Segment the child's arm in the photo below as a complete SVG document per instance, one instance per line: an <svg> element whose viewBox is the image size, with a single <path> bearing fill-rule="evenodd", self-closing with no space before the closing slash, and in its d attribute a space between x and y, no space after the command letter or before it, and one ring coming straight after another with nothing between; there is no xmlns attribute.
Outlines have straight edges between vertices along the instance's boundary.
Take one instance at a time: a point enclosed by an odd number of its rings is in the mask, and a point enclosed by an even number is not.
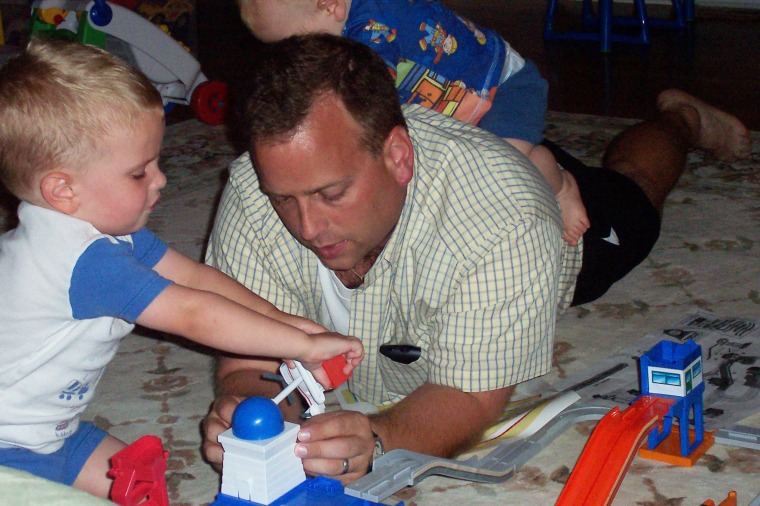
<svg viewBox="0 0 760 506"><path fill-rule="evenodd" d="M216 349L241 355L290 359L318 363L341 354L345 354L350 370L363 358L363 346L358 339L331 332L310 335L302 330L259 313L215 293L190 288L177 284L172 284L159 294L137 319L137 323L146 327L179 335Z"/></svg>
<svg viewBox="0 0 760 506"><path fill-rule="evenodd" d="M344 353L348 363L346 374L363 359L363 346L358 339L328 332L315 323L279 311L271 304L219 271L189 259L170 248L154 269L160 274L176 283L167 287L137 318L137 323L147 327L183 336L194 341L220 350L247 356L260 356L298 360L307 363L318 363ZM320 332L309 336L306 332Z"/></svg>
<svg viewBox="0 0 760 506"><path fill-rule="evenodd" d="M297 327L310 334L325 332L324 327L308 319L282 312L272 304L232 278L218 270L193 260L170 248L154 268L160 275L185 287L214 292L264 315Z"/></svg>

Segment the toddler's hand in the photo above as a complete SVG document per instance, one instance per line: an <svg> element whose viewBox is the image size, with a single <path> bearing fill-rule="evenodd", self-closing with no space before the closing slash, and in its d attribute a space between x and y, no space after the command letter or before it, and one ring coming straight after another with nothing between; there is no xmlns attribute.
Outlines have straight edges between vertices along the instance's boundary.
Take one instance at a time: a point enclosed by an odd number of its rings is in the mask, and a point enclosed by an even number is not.
<svg viewBox="0 0 760 506"><path fill-rule="evenodd" d="M333 332L322 332L311 336L312 345L304 357L301 357L301 363L308 369L313 372L317 372L322 362L342 354L347 362L343 368L343 374L349 376L355 367L359 365L364 356L364 350L362 342L358 338L351 336L347 336Z"/></svg>

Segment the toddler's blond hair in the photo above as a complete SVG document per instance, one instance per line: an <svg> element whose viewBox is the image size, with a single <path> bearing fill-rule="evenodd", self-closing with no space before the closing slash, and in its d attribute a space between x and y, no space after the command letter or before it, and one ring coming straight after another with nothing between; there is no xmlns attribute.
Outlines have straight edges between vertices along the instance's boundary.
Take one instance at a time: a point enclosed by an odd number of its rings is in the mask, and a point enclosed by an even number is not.
<svg viewBox="0 0 760 506"><path fill-rule="evenodd" d="M162 111L163 104L160 94L146 76L122 60L96 47L76 42L34 38L22 54L8 61L0 70L0 179L11 192L21 199L35 191L33 186L41 174L57 168L74 168L97 151L98 141L115 127L134 127L145 111Z"/></svg>

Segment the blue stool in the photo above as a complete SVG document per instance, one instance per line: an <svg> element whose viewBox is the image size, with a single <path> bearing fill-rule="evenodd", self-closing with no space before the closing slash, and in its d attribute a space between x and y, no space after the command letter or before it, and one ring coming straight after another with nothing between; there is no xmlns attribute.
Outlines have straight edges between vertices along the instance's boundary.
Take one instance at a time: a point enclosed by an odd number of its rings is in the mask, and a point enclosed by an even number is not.
<svg viewBox="0 0 760 506"><path fill-rule="evenodd" d="M686 28L687 23L695 21L695 0L671 0L675 15L673 20L668 20L656 18L649 18L649 25L655 27L660 27L680 29Z"/></svg>
<svg viewBox="0 0 760 506"><path fill-rule="evenodd" d="M557 8L558 0L548 0L544 29L544 39L549 40L582 40L599 41L601 52L610 52L612 42L621 42L639 44L649 44L649 26L684 29L689 21L694 19L694 0L672 0L675 16L674 20L647 18L645 0L633 0L634 15L625 17L613 16L613 0L598 0L599 8L598 17L593 14L591 4L592 0L583 0L582 11L582 23L584 27L594 27L595 31L571 32L555 33L554 28L554 16ZM639 28L639 35L627 35L612 33L613 25L635 26Z"/></svg>

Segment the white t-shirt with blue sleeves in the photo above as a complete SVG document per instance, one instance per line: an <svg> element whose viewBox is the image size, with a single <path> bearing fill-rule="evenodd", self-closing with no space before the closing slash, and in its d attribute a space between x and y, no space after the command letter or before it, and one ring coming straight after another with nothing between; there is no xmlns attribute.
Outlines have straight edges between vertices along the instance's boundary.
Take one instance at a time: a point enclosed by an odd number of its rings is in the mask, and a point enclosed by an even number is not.
<svg viewBox="0 0 760 506"><path fill-rule="evenodd" d="M41 453L52 453L61 447L64 439L77 430L80 416L93 396L95 388L106 366L115 354L120 340L133 329L135 321L144 310L171 282L152 269L166 253L168 246L145 228L128 236L116 237L102 234L89 223L63 214L26 203L20 203L18 227L0 236L0 291L5 298L0 308L0 341L3 349L0 362L0 447L22 447Z"/></svg>

